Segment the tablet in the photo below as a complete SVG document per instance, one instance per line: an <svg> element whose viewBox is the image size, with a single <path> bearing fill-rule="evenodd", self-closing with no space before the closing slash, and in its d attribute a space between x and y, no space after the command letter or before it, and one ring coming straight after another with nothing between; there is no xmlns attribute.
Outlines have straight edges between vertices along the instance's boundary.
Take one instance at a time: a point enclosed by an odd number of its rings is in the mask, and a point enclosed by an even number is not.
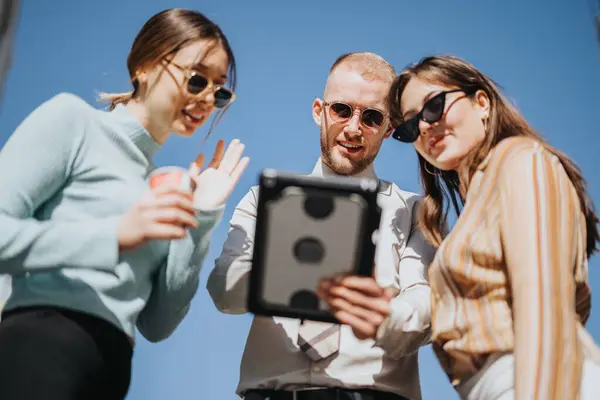
<svg viewBox="0 0 600 400"><path fill-rule="evenodd" d="M252 267L249 278L248 310L256 315L285 317L337 323L326 304L317 297L316 289L321 278L339 274L349 274L372 276L381 211L377 201L380 182L376 179L361 179L338 176L319 177L287 173L267 168L260 176Z"/></svg>

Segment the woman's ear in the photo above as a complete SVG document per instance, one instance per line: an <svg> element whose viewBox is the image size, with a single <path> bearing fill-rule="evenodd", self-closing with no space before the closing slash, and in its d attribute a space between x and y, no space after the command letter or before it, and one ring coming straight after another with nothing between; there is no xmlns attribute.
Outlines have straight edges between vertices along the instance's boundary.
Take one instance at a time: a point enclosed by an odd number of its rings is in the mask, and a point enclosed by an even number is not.
<svg viewBox="0 0 600 400"><path fill-rule="evenodd" d="M475 95L475 102L478 106L480 110L481 114L481 119L484 120L488 118L489 117L490 109L490 101L489 97L486 92L482 90L478 90Z"/></svg>

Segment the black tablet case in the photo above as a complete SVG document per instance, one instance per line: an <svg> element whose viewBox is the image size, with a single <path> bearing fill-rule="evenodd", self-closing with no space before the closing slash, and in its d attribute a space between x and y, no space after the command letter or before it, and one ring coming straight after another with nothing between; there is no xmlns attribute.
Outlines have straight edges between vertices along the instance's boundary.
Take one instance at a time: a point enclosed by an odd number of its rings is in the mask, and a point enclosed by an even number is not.
<svg viewBox="0 0 600 400"><path fill-rule="evenodd" d="M341 177L343 176L321 177L294 174L268 169L261 173L260 178L252 268L249 279L248 310L256 315L285 317L328 322L338 322L328 309L327 304L316 297L316 288L321 277L335 274L344 273L368 276L372 275L381 210L377 203L380 182L375 179Z"/></svg>

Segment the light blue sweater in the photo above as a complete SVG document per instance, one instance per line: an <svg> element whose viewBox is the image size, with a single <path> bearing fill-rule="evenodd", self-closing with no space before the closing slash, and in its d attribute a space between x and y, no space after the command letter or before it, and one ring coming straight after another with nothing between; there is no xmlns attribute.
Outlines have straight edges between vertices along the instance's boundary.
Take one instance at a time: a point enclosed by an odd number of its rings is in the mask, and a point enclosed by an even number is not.
<svg viewBox="0 0 600 400"><path fill-rule="evenodd" d="M135 325L149 341L156 342L168 338L188 312L191 300L197 291L200 268L209 246L210 233L221 217L223 208L198 211L199 228L190 230L186 238L173 241L151 241L134 251L118 253L117 225L119 217L131 208L148 188L147 177L154 167L150 159L160 147L138 121L121 105L111 112L96 109L72 94L59 94L40 106L24 120L0 151L0 272L13 275L12 293L6 305L7 310L25 306L48 305L63 307L97 316L115 325L133 339Z"/></svg>

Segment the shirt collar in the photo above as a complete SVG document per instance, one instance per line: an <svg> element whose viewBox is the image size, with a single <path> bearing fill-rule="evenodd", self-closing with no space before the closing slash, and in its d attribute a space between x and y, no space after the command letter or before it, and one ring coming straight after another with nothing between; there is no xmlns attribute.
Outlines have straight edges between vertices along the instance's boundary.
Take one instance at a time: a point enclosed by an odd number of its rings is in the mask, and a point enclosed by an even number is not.
<svg viewBox="0 0 600 400"><path fill-rule="evenodd" d="M337 176L341 175L335 172L323 162L320 156L315 165L311 174L313 176L321 177L330 176ZM377 179L373 164L370 164L367 168L360 172L356 174L347 177L360 179L362 178Z"/></svg>
<svg viewBox="0 0 600 400"><path fill-rule="evenodd" d="M379 184L379 193L390 196L392 192L392 186L389 182L379 179L376 174L373 164L370 164L367 168L357 174L345 176L351 179L374 179L378 180ZM312 171L311 176L321 177L334 176L342 176L334 171L323 162L321 157L319 157Z"/></svg>

